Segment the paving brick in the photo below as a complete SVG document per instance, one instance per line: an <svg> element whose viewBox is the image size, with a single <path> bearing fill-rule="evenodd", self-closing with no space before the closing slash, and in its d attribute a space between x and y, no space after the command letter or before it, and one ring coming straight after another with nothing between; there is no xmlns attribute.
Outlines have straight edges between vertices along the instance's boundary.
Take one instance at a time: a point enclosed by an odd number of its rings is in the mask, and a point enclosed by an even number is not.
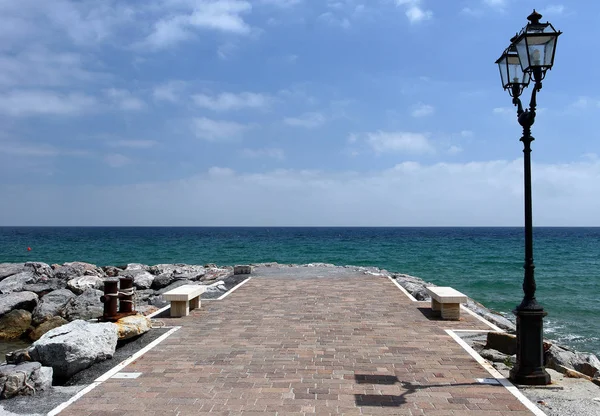
<svg viewBox="0 0 600 416"><path fill-rule="evenodd" d="M255 277L222 301L208 301L185 317L164 320L183 327L122 371L143 373L138 379L122 381L108 380L64 410L61 415L118 414L124 410L129 414L232 415L275 414L304 415L317 414L472 415L491 416L532 414L503 387L478 384L475 379L490 377L483 368L446 334L445 329L489 329L469 314L463 314L460 321L443 321L431 317L428 303L411 301L386 278L358 274L349 270L332 278Z"/></svg>

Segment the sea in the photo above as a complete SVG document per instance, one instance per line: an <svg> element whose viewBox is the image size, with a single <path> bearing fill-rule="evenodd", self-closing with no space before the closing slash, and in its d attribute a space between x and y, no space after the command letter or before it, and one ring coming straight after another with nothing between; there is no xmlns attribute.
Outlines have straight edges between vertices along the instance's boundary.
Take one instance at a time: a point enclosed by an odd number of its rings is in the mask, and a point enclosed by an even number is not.
<svg viewBox="0 0 600 416"><path fill-rule="evenodd" d="M522 227L382 227L374 228L352 227L0 227L0 262L16 262L39 261L50 264L74 261L83 261L99 265L148 264L173 263L230 265L265 262L276 262L284 264L327 263L342 265L375 266L389 271L417 276L436 285L451 286L510 319L514 318L511 312L522 299L524 244L524 231ZM544 321L545 337L577 350L600 354L600 228L534 227L534 254L537 288L536 297L548 313Z"/></svg>

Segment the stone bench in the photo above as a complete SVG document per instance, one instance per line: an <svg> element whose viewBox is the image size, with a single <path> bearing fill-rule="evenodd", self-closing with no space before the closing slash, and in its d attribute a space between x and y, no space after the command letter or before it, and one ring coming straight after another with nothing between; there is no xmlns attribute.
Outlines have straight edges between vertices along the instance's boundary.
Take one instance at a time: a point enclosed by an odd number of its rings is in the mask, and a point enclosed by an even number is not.
<svg viewBox="0 0 600 416"><path fill-rule="evenodd" d="M467 296L456 290L450 287L425 287L431 298L431 307L433 312L439 315L445 320L460 320L460 303L467 303Z"/></svg>
<svg viewBox="0 0 600 416"><path fill-rule="evenodd" d="M184 285L164 293L163 298L170 302L170 316L175 317L188 316L190 310L200 308L201 304L200 299L200 295L206 291L206 286L198 285Z"/></svg>

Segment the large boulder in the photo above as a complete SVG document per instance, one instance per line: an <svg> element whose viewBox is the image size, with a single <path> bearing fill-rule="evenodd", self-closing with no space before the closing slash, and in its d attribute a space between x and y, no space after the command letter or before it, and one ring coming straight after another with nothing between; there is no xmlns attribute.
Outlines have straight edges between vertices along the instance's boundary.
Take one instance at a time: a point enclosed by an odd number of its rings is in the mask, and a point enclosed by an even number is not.
<svg viewBox="0 0 600 416"><path fill-rule="evenodd" d="M88 320L93 318L97 318L103 315L103 305L99 299L103 295L102 291L90 288L85 290L82 294L76 297L69 299L65 305L60 311L60 315L69 321L80 320Z"/></svg>
<svg viewBox="0 0 600 416"><path fill-rule="evenodd" d="M210 267L212 268L207 268L205 274L198 279L202 282L209 282L222 279L226 277L231 274L232 274L232 270L224 268Z"/></svg>
<svg viewBox="0 0 600 416"><path fill-rule="evenodd" d="M430 299L430 296L426 290L424 285L417 283L409 281L399 281L399 284L409 293L416 299L420 301L425 301Z"/></svg>
<svg viewBox="0 0 600 416"><path fill-rule="evenodd" d="M0 280L2 280L10 276L21 272L24 271L24 263L0 263Z"/></svg>
<svg viewBox="0 0 600 416"><path fill-rule="evenodd" d="M56 290L62 289L66 287L66 282L60 279L52 278L46 279L42 278L35 283L31 283L23 285L23 291L28 291L36 293L40 298L49 293Z"/></svg>
<svg viewBox="0 0 600 416"><path fill-rule="evenodd" d="M34 272L27 270L7 277L0 282L0 293L4 294L9 293L22 291L25 284L32 283L36 282L37 278Z"/></svg>
<svg viewBox="0 0 600 416"><path fill-rule="evenodd" d="M48 264L40 262L27 262L24 266L26 269L31 271L39 278L44 279L48 279L54 277L54 270Z"/></svg>
<svg viewBox="0 0 600 416"><path fill-rule="evenodd" d="M206 270L204 266L198 265L176 264L161 264L149 267L148 271L155 275L168 274L176 276L183 276L192 280L198 279L206 274Z"/></svg>
<svg viewBox="0 0 600 416"><path fill-rule="evenodd" d="M547 351L545 355L546 366L554 369L557 371L561 371L561 367L571 368L590 377L595 378L600 377L600 360L594 355L589 353L575 352L553 344Z"/></svg>
<svg viewBox="0 0 600 416"><path fill-rule="evenodd" d="M119 273L119 277L125 277L133 279L134 286L138 289L149 289L151 286L155 276L143 269L127 269Z"/></svg>
<svg viewBox="0 0 600 416"><path fill-rule="evenodd" d="M71 262L69 263L65 263L61 266L54 266L57 268L54 269L55 277L65 280L70 280L76 277L85 276L94 276L102 278L106 276L103 270L95 265L83 262Z"/></svg>
<svg viewBox="0 0 600 416"><path fill-rule="evenodd" d="M502 332L494 332L490 331L487 335L487 340L485 348L495 350L507 355L513 355L517 353L517 344L516 335L506 333Z"/></svg>
<svg viewBox="0 0 600 416"><path fill-rule="evenodd" d="M81 276L71 279L67 282L67 288L71 290L74 294L82 294L86 289L91 288L95 289L102 290L104 286L104 279L96 276L90 275L84 275L86 276Z"/></svg>
<svg viewBox="0 0 600 416"><path fill-rule="evenodd" d="M60 289L49 293L43 297L33 311L33 324L38 325L51 318L60 314L60 312L65 306L69 300L76 297L74 293L67 289Z"/></svg>
<svg viewBox="0 0 600 416"><path fill-rule="evenodd" d="M171 290L184 285L193 283L192 281L185 279L181 280L178 280L163 288L157 291L157 295L161 295Z"/></svg>
<svg viewBox="0 0 600 416"><path fill-rule="evenodd" d="M26 362L17 365L9 364L0 365L0 385L1 397L5 399L20 395L32 395L39 391L47 390L52 384L53 370L49 367L44 367L38 362Z"/></svg>
<svg viewBox="0 0 600 416"><path fill-rule="evenodd" d="M0 295L0 316L4 315L14 309L21 309L29 311L33 311L38 301L38 297L35 293L31 292L23 291L24 292L19 292Z"/></svg>
<svg viewBox="0 0 600 416"><path fill-rule="evenodd" d="M116 326L111 323L90 323L80 320L76 320L46 333L29 348L29 353L32 359L53 368L55 377L59 379L66 379L97 362L103 361L112 357L115 351L118 339Z"/></svg>
<svg viewBox="0 0 600 416"><path fill-rule="evenodd" d="M55 328L57 328L68 323L68 321L63 318L59 316L53 316L39 325L35 328L29 333L29 337L32 341L36 341L47 332Z"/></svg>
<svg viewBox="0 0 600 416"><path fill-rule="evenodd" d="M103 266L102 269L106 275L106 276L111 277L117 277L119 274L123 269L113 266Z"/></svg>
<svg viewBox="0 0 600 416"><path fill-rule="evenodd" d="M14 339L18 338L28 330L31 325L32 317L31 313L24 310L16 309L0 317L0 339Z"/></svg>
<svg viewBox="0 0 600 416"><path fill-rule="evenodd" d="M150 319L143 315L139 314L125 317L118 320L115 324L117 326L118 338L119 340L123 340L132 338L140 335L147 332L151 329L151 324Z"/></svg>

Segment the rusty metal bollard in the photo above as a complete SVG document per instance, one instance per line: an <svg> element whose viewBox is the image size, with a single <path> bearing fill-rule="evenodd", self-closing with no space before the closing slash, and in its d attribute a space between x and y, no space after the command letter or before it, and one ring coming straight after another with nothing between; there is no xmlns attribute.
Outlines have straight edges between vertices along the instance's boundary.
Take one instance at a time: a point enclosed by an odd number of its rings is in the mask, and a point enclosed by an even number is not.
<svg viewBox="0 0 600 416"><path fill-rule="evenodd" d="M133 283L133 279L124 277L119 279L120 283L120 287L119 296L120 300L119 307L119 313L128 314L132 313L134 310L133 296L134 294Z"/></svg>
<svg viewBox="0 0 600 416"><path fill-rule="evenodd" d="M103 319L109 319L116 316L117 312L118 296L118 282L113 280L105 280L104 283L104 295L100 297L100 301L104 304Z"/></svg>

